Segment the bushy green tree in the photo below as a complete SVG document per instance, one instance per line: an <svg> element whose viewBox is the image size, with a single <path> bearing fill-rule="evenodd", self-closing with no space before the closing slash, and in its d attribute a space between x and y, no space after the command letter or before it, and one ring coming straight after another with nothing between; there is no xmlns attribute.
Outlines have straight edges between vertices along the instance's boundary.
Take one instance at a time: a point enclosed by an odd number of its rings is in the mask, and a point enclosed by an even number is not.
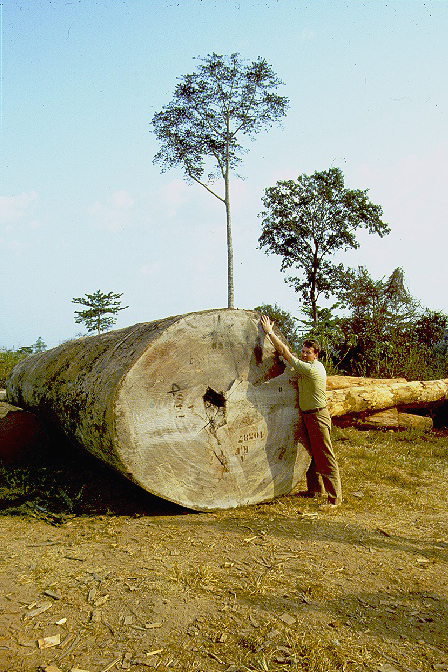
<svg viewBox="0 0 448 672"><path fill-rule="evenodd" d="M338 168L331 168L327 171L317 172L310 176L303 174L294 180L278 181L275 186L265 189L263 200L265 209L262 213L262 232L258 242L266 253L278 254L282 259L281 270L295 269L299 275L287 277L287 281L299 295L302 306L309 308L314 326L318 324L318 299L321 295L327 298L335 295L345 271L343 264L337 264L332 260L336 252L359 248L356 233L363 228L382 237L390 231L388 225L381 220L382 208L372 203L368 197L368 190L352 190L345 187L343 172Z"/></svg>
<svg viewBox="0 0 448 672"><path fill-rule="evenodd" d="M39 353L44 352L47 348L47 347L45 343L42 338L43 337L39 337L35 343L31 346L32 348L32 352L35 353Z"/></svg>
<svg viewBox="0 0 448 672"><path fill-rule="evenodd" d="M448 376L448 363L441 347L448 322L448 317L435 311L422 310L420 304L411 294L406 285L403 270L399 268L395 269L389 277L374 280L364 266L347 271L345 278L345 286L340 292L341 303L349 310L349 316L341 318L340 325L344 338L338 346L339 356L342 361L341 368L346 372L358 375L381 377L392 377L403 376L411 380Z"/></svg>
<svg viewBox="0 0 448 672"><path fill-rule="evenodd" d="M197 182L225 205L227 226L228 292L228 308L234 308L233 246L232 241L230 188L230 177L241 161L242 154L246 151L241 143L242 139L252 139L262 130L269 127L285 115L288 104L287 98L278 95L276 91L282 83L265 59L260 58L250 63L243 61L238 53L225 56L214 53L198 60L200 64L196 72L181 77L175 89L173 100L152 118L152 128L161 145L153 161L162 165L162 172L170 168L181 167L187 180ZM218 178L223 181L223 191L215 190L214 183Z"/></svg>
<svg viewBox="0 0 448 672"><path fill-rule="evenodd" d="M116 322L117 318L115 317L119 311L126 309L129 306L121 307L120 299L123 294L116 294L112 292L106 293L102 293L99 289L95 293L72 299L72 303L82 304L87 309L80 311L75 311L75 323L84 323L89 333L95 331L99 334L104 331L111 329Z"/></svg>
<svg viewBox="0 0 448 672"><path fill-rule="evenodd" d="M14 367L23 359L28 355L22 352L9 349L0 349L0 388L5 388L7 381Z"/></svg>

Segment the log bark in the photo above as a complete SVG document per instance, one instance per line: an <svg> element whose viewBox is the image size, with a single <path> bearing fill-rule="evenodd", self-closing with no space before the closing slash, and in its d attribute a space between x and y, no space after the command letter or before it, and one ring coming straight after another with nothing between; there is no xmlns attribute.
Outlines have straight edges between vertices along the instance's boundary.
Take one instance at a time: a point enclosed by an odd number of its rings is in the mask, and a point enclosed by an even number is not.
<svg viewBox="0 0 448 672"><path fill-rule="evenodd" d="M354 387L343 389L331 390L327 392L328 405L331 416L341 416L351 413L360 413L364 411L372 411L396 407L400 408L415 408L427 406L435 402L442 401L448 398L448 379L443 380L423 381L414 381L402 383L380 384L372 386Z"/></svg>
<svg viewBox="0 0 448 672"><path fill-rule="evenodd" d="M406 378L386 379L378 379L362 377L344 376L335 375L335 376L327 376L327 390L344 389L352 387L360 387L385 384L387 385L398 382L407 382Z"/></svg>
<svg viewBox="0 0 448 672"><path fill-rule="evenodd" d="M309 456L303 445L294 377L284 366L260 327L258 314L248 311L222 309L172 317L70 342L48 351L27 357L15 367L7 386L8 401L31 411L62 429L67 436L153 494L195 510L224 509L266 501L290 491L302 477L309 463Z"/></svg>
<svg viewBox="0 0 448 672"><path fill-rule="evenodd" d="M45 425L35 414L4 402L0 402L0 462L10 467L18 466L24 463L29 464L38 463L48 446L48 435Z"/></svg>
<svg viewBox="0 0 448 672"><path fill-rule="evenodd" d="M363 413L359 414L348 414L343 416L335 417L333 420L334 425L342 427L352 426L356 428L375 429L409 429L411 428L426 431L433 429L433 421L431 417L422 416L409 413L399 412L396 407L375 413L367 414Z"/></svg>

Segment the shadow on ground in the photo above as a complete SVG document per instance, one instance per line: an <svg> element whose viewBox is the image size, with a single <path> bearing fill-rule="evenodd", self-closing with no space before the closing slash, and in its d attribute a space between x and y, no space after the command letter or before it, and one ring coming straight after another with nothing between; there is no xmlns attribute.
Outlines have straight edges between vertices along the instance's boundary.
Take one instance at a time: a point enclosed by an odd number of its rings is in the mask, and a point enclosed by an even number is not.
<svg viewBox="0 0 448 672"><path fill-rule="evenodd" d="M62 523L68 516L75 515L180 515L193 512L149 493L83 450L74 447L61 437L55 437L40 452L13 465L0 461L0 515L25 515L44 518L55 524Z"/></svg>

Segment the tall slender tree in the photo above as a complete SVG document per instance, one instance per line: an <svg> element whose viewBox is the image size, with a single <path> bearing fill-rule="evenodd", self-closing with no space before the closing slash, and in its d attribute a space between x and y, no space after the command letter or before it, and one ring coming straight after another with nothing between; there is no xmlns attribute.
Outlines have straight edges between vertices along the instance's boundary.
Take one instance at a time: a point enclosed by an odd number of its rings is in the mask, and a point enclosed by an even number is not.
<svg viewBox="0 0 448 672"><path fill-rule="evenodd" d="M225 56L214 53L203 58L199 58L200 64L195 73L182 76L175 89L173 100L152 118L152 129L162 145L154 158L154 163L160 164L163 172L170 168L179 167L183 170L186 179L199 184L224 204L226 212L228 276L228 308L234 308L234 271L231 214L230 177L241 161L241 155L246 151L240 141L244 137L251 140L259 132L277 122L286 114L288 99L277 94L277 89L282 83L265 60L260 57L251 63L243 61L238 53ZM223 181L223 191L215 191L214 182L218 179Z"/></svg>

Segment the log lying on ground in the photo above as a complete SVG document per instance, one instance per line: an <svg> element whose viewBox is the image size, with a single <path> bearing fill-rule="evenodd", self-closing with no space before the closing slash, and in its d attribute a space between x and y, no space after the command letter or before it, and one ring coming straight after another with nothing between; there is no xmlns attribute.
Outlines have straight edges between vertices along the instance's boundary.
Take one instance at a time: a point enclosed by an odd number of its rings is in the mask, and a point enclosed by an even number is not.
<svg viewBox="0 0 448 672"><path fill-rule="evenodd" d="M17 466L26 461L27 464L36 463L41 459L42 453L46 450L48 443L48 435L45 425L35 414L4 402L0 401L0 461L7 466Z"/></svg>
<svg viewBox="0 0 448 672"><path fill-rule="evenodd" d="M334 426L344 427L351 426L356 428L371 429L409 429L411 428L426 431L433 429L433 418L414 414L399 412L397 408L392 408L386 410L368 414L364 413L343 415L334 417L333 422Z"/></svg>
<svg viewBox="0 0 448 672"><path fill-rule="evenodd" d="M336 375L332 376L327 376L327 390L343 389L352 387L371 386L373 385L390 384L398 382L407 382L406 378L384 379L380 379L361 377Z"/></svg>
<svg viewBox="0 0 448 672"><path fill-rule="evenodd" d="M280 361L272 345L259 326L259 315L251 311L231 310L214 310L168 318L70 342L48 351L28 357L17 365L7 385L8 400L59 426L67 436L153 494L195 510L225 509L265 501L289 492L302 477L309 463L309 456L300 439L301 425L297 408L297 389L293 377Z"/></svg>
<svg viewBox="0 0 448 672"><path fill-rule="evenodd" d="M350 413L360 413L366 411L372 411L398 407L398 409L407 409L427 407L435 402L442 401L448 398L448 379L443 380L423 381L414 381L402 383L379 384L371 386L355 387L327 391L328 406L331 416L343 416Z"/></svg>

